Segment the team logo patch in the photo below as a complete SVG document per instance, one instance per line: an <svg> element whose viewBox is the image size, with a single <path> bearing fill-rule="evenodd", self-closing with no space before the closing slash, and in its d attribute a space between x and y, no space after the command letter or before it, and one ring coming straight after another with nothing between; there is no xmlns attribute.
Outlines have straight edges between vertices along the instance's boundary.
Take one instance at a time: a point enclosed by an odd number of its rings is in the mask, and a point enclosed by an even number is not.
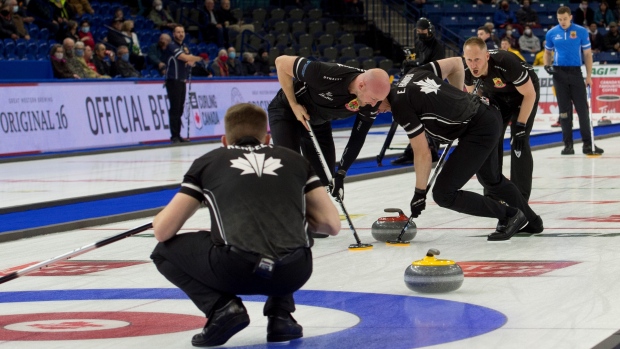
<svg viewBox="0 0 620 349"><path fill-rule="evenodd" d="M356 112L359 111L359 103L357 99L354 99L352 100L346 104L345 103L345 108L350 111L352 112Z"/></svg>
<svg viewBox="0 0 620 349"><path fill-rule="evenodd" d="M494 86L497 88L502 88L506 86L503 81L499 78L493 78Z"/></svg>
<svg viewBox="0 0 620 349"><path fill-rule="evenodd" d="M576 31L571 31L570 34L570 38L573 39L577 38L577 34Z"/></svg>

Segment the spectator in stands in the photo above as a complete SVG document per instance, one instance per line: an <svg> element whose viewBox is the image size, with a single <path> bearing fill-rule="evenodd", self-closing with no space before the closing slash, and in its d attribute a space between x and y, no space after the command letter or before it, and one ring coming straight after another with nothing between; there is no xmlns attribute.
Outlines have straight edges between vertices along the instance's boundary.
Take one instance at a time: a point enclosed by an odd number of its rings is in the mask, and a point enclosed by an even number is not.
<svg viewBox="0 0 620 349"><path fill-rule="evenodd" d="M50 60L52 67L54 77L59 79L72 78L79 79L80 77L72 71L66 62L64 55L64 49L62 45L58 44L53 44L50 50Z"/></svg>
<svg viewBox="0 0 620 349"><path fill-rule="evenodd" d="M149 48L148 56L148 60L151 65L155 66L162 75L164 75L166 70L166 61L165 53L168 45L171 41L170 35L164 33L161 34L157 43L153 43Z"/></svg>
<svg viewBox="0 0 620 349"><path fill-rule="evenodd" d="M76 17L72 9L69 5L65 0L51 0L49 1L52 5L53 17L59 23L64 23Z"/></svg>
<svg viewBox="0 0 620 349"><path fill-rule="evenodd" d="M95 50L94 55L92 61L95 66L98 73L102 75L105 75L113 77L117 75L115 65L115 56L113 51L107 50L105 45L102 43L97 43L95 46Z"/></svg>
<svg viewBox="0 0 620 349"><path fill-rule="evenodd" d="M598 27L596 23L591 23L588 28L589 35L590 39L591 47L593 53L599 53L604 50L604 39L602 34L598 31Z"/></svg>
<svg viewBox="0 0 620 349"><path fill-rule="evenodd" d="M617 21L612 12L608 7L607 1L602 1L597 9L594 14L594 18L593 22L597 24L597 26L602 27L606 27L612 22Z"/></svg>
<svg viewBox="0 0 620 349"><path fill-rule="evenodd" d="M242 58L242 75L245 76L253 76L260 75L257 69L255 62L254 55L250 52L247 52L247 51L243 53Z"/></svg>
<svg viewBox="0 0 620 349"><path fill-rule="evenodd" d="M608 33L604 37L604 50L611 52L620 52L620 34L617 27L616 22L610 22Z"/></svg>
<svg viewBox="0 0 620 349"><path fill-rule="evenodd" d="M523 27L527 25L531 28L540 28L541 26L539 20L538 14L535 10L531 8L530 4L530 0L523 0L522 6L516 13L517 23Z"/></svg>
<svg viewBox="0 0 620 349"><path fill-rule="evenodd" d="M66 1L72 10L76 17L80 18L83 14L87 13L92 15L94 12L88 0L66 0Z"/></svg>
<svg viewBox="0 0 620 349"><path fill-rule="evenodd" d="M78 73L81 77L88 78L104 78L104 76L98 73L95 69L91 69L84 58L85 54L85 49L86 47L84 43L80 41L76 41L74 49L74 60L80 65L80 69L82 76ZM92 50L91 53L92 55Z"/></svg>
<svg viewBox="0 0 620 349"><path fill-rule="evenodd" d="M612 12L614 16L616 19L620 19L620 0L616 0L614 1L612 0L612 1L608 3L610 9L612 9Z"/></svg>
<svg viewBox="0 0 620 349"><path fill-rule="evenodd" d="M27 18L22 10L20 10L20 6L18 5L17 0L6 0L5 6L10 12L11 19L17 31L18 36L27 40L30 40L30 36L25 26L25 23L30 23L35 19L30 16L30 22L27 22Z"/></svg>
<svg viewBox="0 0 620 349"><path fill-rule="evenodd" d="M505 28L507 24L511 24L518 29L522 29L518 23L514 12L510 8L510 6L507 0L503 0L498 7L494 14L493 22L497 28Z"/></svg>
<svg viewBox="0 0 620 349"><path fill-rule="evenodd" d="M590 23L594 22L594 11L588 7L588 0L582 0L578 8L573 12L573 23L587 28Z"/></svg>
<svg viewBox="0 0 620 349"><path fill-rule="evenodd" d="M96 67L92 60L93 55L93 51L91 47L86 45L85 44L84 51L84 55L83 57L84 61L89 68L95 72L99 73L98 72Z"/></svg>
<svg viewBox="0 0 620 349"><path fill-rule="evenodd" d="M123 20L121 19L113 19L111 25L108 29L107 42L115 48L117 48L122 45L126 45L127 41L125 35L121 32L122 28Z"/></svg>
<svg viewBox="0 0 620 349"><path fill-rule="evenodd" d="M15 0L8 0L12 2L10 3L15 3L15 5L13 5L13 14L14 18L18 18L18 17L22 20L22 24L28 24L32 23L36 20L35 19L32 15L28 13L26 6L27 2L19 2L19 3ZM17 11L15 11L15 6L17 6ZM19 27L18 30L20 29Z"/></svg>
<svg viewBox="0 0 620 349"><path fill-rule="evenodd" d="M90 70L86 64L80 61L76 55L76 51L81 51L79 52L83 57L84 53L84 43L80 41L76 43L73 39L69 38L65 38L62 42L62 46L65 50L65 60L67 61L67 65L71 70L73 72L83 79L88 78L93 78L95 77ZM82 49L79 50L75 49L76 45Z"/></svg>
<svg viewBox="0 0 620 349"><path fill-rule="evenodd" d="M228 67L227 63L229 56L228 58L228 53L226 49L221 49L218 53L218 57L214 60L211 66L214 76L224 77L229 75Z"/></svg>
<svg viewBox="0 0 620 349"><path fill-rule="evenodd" d="M124 22L125 18L124 13L122 7L117 7L115 10L113 18L121 21Z"/></svg>
<svg viewBox="0 0 620 349"><path fill-rule="evenodd" d="M79 33L78 31L79 40L83 42L87 46L91 48L91 51L94 50L95 44L94 38L90 30L91 30L90 22L88 20L84 19L80 22Z"/></svg>
<svg viewBox="0 0 620 349"><path fill-rule="evenodd" d="M495 44L496 44L498 48L500 44L500 39L497 37L494 24L491 22L487 22L483 25L486 26L488 28L491 34L491 38Z"/></svg>
<svg viewBox="0 0 620 349"><path fill-rule="evenodd" d="M68 20L64 26L64 30L62 30L63 34L57 37L62 41L66 38L70 38L75 42L80 41L80 36L79 38L77 27L78 29L78 24L77 22L73 20Z"/></svg>
<svg viewBox="0 0 620 349"><path fill-rule="evenodd" d="M116 70L118 74L122 77L136 78L141 77L140 73L130 62L130 56L128 46L122 45L118 47L117 46L117 50L116 54L118 58L115 63Z"/></svg>
<svg viewBox="0 0 620 349"><path fill-rule="evenodd" d="M540 41L538 37L534 35L530 26L526 25L524 28L524 33L519 39L519 46L521 51L532 53L536 53L541 50Z"/></svg>
<svg viewBox="0 0 620 349"><path fill-rule="evenodd" d="M209 61L210 63L209 55L206 53L200 53L202 54L197 55L203 59L200 61L195 62L194 66L191 68L191 72L192 76L208 77L212 77L213 75L209 68Z"/></svg>
<svg viewBox="0 0 620 349"><path fill-rule="evenodd" d="M240 61L237 57L235 48L231 46L227 49L228 57L226 63L228 67L229 76L241 76L243 75L242 66Z"/></svg>
<svg viewBox="0 0 620 349"><path fill-rule="evenodd" d="M205 42L212 42L216 43L219 47L225 46L225 39L224 26L222 21L218 17L218 13L214 9L215 5L213 0L205 0L204 5L202 9L200 20L201 26L202 37Z"/></svg>
<svg viewBox="0 0 620 349"><path fill-rule="evenodd" d="M518 51L520 49L519 46L519 40L518 42L519 35L513 27L512 24L507 24L505 28L505 33L501 36L500 41L504 39L508 39L511 46L511 48L515 49Z"/></svg>
<svg viewBox="0 0 620 349"><path fill-rule="evenodd" d="M141 50L139 41L137 35L134 30L134 20L125 20L121 26L121 32L125 37L126 45L130 50L130 54L142 56L143 54Z"/></svg>
<svg viewBox="0 0 620 349"><path fill-rule="evenodd" d="M260 73L257 75L262 75L269 76L271 72L271 68L269 63L268 52L263 48L259 48L258 53L254 60L257 70Z"/></svg>
<svg viewBox="0 0 620 349"><path fill-rule="evenodd" d="M497 44L492 40L491 36L491 32L488 27L484 26L482 26L478 28L477 33L477 37L478 37L485 41L488 50L497 50L498 48Z"/></svg>
<svg viewBox="0 0 620 349"><path fill-rule="evenodd" d="M152 8L149 13L148 17L155 25L159 30L166 29L173 29L176 25L173 18L169 12L165 9L164 9L162 4L162 0L154 0L152 4Z"/></svg>
<svg viewBox="0 0 620 349"><path fill-rule="evenodd" d="M19 38L23 38L29 41L30 37L19 32L15 23L13 16L13 5L9 5L8 1L5 5L0 8L0 39L5 39L10 38L14 40Z"/></svg>
<svg viewBox="0 0 620 349"><path fill-rule="evenodd" d="M216 17L220 23L222 23L226 31L225 35L229 43L233 44L231 41L231 31L241 33L245 30L254 31L254 24L244 24L243 19L239 20L233 15L230 6L230 0L221 0L220 9L216 11Z"/></svg>
<svg viewBox="0 0 620 349"><path fill-rule="evenodd" d="M510 52L514 54L518 57L523 61L525 61L525 59L521 53L517 50L511 47L509 38L508 40L506 37L501 40L501 45L500 50L502 50Z"/></svg>
<svg viewBox="0 0 620 349"><path fill-rule="evenodd" d="M53 16L54 12L52 6L48 0L30 0L27 5L27 11L34 19L34 23L40 28L46 28L49 32L51 37L55 37L57 32L59 31L59 24Z"/></svg>

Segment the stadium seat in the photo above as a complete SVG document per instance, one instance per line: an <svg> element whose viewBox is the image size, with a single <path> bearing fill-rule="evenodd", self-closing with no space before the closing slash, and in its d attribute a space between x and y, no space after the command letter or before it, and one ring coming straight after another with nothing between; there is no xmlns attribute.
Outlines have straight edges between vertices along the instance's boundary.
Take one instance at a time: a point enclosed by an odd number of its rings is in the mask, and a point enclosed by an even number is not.
<svg viewBox="0 0 620 349"><path fill-rule="evenodd" d="M372 69L377 67L376 62L372 59L367 59L362 62L362 69L369 70L367 69Z"/></svg>
<svg viewBox="0 0 620 349"><path fill-rule="evenodd" d="M381 69L385 70L386 72L393 68L393 61L389 59L384 59L380 61L378 67Z"/></svg>
<svg viewBox="0 0 620 349"><path fill-rule="evenodd" d="M312 35L313 37L316 33L324 31L323 30L323 24L319 21L313 21L308 24L308 34Z"/></svg>
<svg viewBox="0 0 620 349"><path fill-rule="evenodd" d="M336 33L340 30L340 25L338 22L334 21L331 21L325 24L325 32L328 34L334 35L335 37Z"/></svg>
<svg viewBox="0 0 620 349"><path fill-rule="evenodd" d="M296 54L296 50L292 47L287 47L283 50L283 54L289 56L295 56Z"/></svg>
<svg viewBox="0 0 620 349"><path fill-rule="evenodd" d="M305 14L303 10L298 8L294 8L287 14L289 14L289 18L295 21L300 21L303 19L304 15Z"/></svg>
<svg viewBox="0 0 620 349"><path fill-rule="evenodd" d="M608 64L613 64L620 63L620 56L615 52L600 52L598 55L598 59L600 62L604 62Z"/></svg>
<svg viewBox="0 0 620 349"><path fill-rule="evenodd" d="M360 68L360 65L358 60L356 59L349 59L343 64L345 65L356 68Z"/></svg>
<svg viewBox="0 0 620 349"><path fill-rule="evenodd" d="M291 32L295 34L296 33L306 33L306 25L304 22L300 21L296 21L291 24Z"/></svg>
<svg viewBox="0 0 620 349"><path fill-rule="evenodd" d="M346 46L348 47L344 47L340 52L341 57L342 56L351 57L357 57L357 54L355 50L352 46Z"/></svg>
<svg viewBox="0 0 620 349"><path fill-rule="evenodd" d="M15 55L15 44L12 40L10 41L4 41L4 56L8 59L10 55Z"/></svg>
<svg viewBox="0 0 620 349"><path fill-rule="evenodd" d="M371 58L374 54L374 49L370 47L367 46L360 49L358 55L361 57L367 57Z"/></svg>
<svg viewBox="0 0 620 349"><path fill-rule="evenodd" d="M271 11L270 15L270 19L276 20L277 21L281 21L283 20L286 13L285 12L282 8L275 8Z"/></svg>
<svg viewBox="0 0 620 349"><path fill-rule="evenodd" d="M334 36L330 34L324 34L320 36L318 42L319 45L330 45L330 46L334 45Z"/></svg>
<svg viewBox="0 0 620 349"><path fill-rule="evenodd" d="M312 55L312 49L309 47L300 47L298 51L298 55L302 57L311 57Z"/></svg>
<svg viewBox="0 0 620 349"><path fill-rule="evenodd" d="M332 47L329 47L325 48L322 54L324 57L328 58L330 62L334 62L337 60L338 56L338 51L336 48Z"/></svg>
<svg viewBox="0 0 620 349"><path fill-rule="evenodd" d="M299 37L299 42L298 42L301 47L312 47L313 45L313 41L314 41L312 36L308 34L304 34Z"/></svg>
<svg viewBox="0 0 620 349"><path fill-rule="evenodd" d="M354 43L355 38L354 38L353 34L348 33L339 37L339 43L346 45L353 45Z"/></svg>
<svg viewBox="0 0 620 349"><path fill-rule="evenodd" d="M273 31L278 34L288 33L289 31L289 24L286 22L281 20L277 22L276 22L273 27Z"/></svg>
<svg viewBox="0 0 620 349"><path fill-rule="evenodd" d="M252 20L255 22L261 23L260 24L261 27L265 22L267 14L267 12L265 9L261 8L256 8L258 9L254 9L252 13Z"/></svg>
<svg viewBox="0 0 620 349"><path fill-rule="evenodd" d="M317 8L315 8L308 11L308 18L311 20L315 21L320 19L323 17L322 10Z"/></svg>

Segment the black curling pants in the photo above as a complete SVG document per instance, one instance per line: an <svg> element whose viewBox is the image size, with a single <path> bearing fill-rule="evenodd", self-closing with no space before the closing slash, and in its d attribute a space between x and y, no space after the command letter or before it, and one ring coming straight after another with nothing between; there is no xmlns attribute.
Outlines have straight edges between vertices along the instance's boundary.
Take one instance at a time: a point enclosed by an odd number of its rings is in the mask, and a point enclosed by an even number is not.
<svg viewBox="0 0 620 349"><path fill-rule="evenodd" d="M309 248L300 248L275 264L275 270L271 279L266 279L253 272L259 257L251 253L237 250L228 246L215 246L211 239L210 232L202 231L177 235L169 240L156 245L151 257L159 272L188 295L194 304L208 317L214 311L213 307L221 297L225 301L239 295L264 295L268 296L264 309L264 315L274 314L274 310L283 310L290 313L296 311L293 294L307 282L312 272L312 255Z"/></svg>
<svg viewBox="0 0 620 349"><path fill-rule="evenodd" d="M170 105L169 113L169 121L171 136L171 138L181 138L180 131L181 133L181 118L183 114L186 94L186 86L185 81L179 80L168 79L165 83L166 88Z"/></svg>
<svg viewBox="0 0 620 349"><path fill-rule="evenodd" d="M532 180L534 164L530 142L530 135L534 122L540 95L540 89L538 79L532 80L536 93L536 98L534 106L528 118L526 125L526 138L525 143L520 153L511 148L511 152L510 181L514 183L527 202L530 197L532 186ZM498 164L500 172L502 171L504 151L504 135L509 123L515 126L520 112L520 107L524 96L517 92L502 96L492 97L499 105L502 117L502 128L499 136L498 151ZM511 141L516 133L511 125Z"/></svg>
<svg viewBox="0 0 620 349"><path fill-rule="evenodd" d="M329 184L323 165L322 160L326 165L330 173L330 177L333 177L335 172L336 154L332 131L331 122L327 122L317 125L311 125L322 152L324 159L320 159L308 132L305 128L296 118L292 110L288 104L282 102L279 98L275 98L270 104L268 109L270 130L272 139L275 145L282 146L303 154L310 163L324 186Z"/></svg>
<svg viewBox="0 0 620 349"><path fill-rule="evenodd" d="M501 119L500 112L493 107L481 105L477 113L470 121L464 134L460 136L458 146L448 157L443 169L437 177L436 182L432 190L434 201L440 206L462 213L477 216L501 219L506 218L506 206L493 198L505 201L510 206L520 209L530 221L536 220L536 215L515 185L499 172L497 147L501 125ZM475 174L482 187L494 198L461 189Z"/></svg>
<svg viewBox="0 0 620 349"><path fill-rule="evenodd" d="M581 71L581 67L571 67L553 66L556 71L553 75L553 82L556 92L560 117L560 121L564 143L573 143L573 104L578 115L580 131L583 143L591 145L592 139L590 128L590 120L586 89L583 76Z"/></svg>

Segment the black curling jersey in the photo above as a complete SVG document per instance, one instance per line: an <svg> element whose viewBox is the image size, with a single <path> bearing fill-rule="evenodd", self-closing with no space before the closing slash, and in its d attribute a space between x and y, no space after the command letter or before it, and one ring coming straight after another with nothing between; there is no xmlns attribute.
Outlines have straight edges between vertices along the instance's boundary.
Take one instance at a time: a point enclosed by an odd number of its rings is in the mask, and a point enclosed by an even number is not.
<svg viewBox="0 0 620 349"><path fill-rule="evenodd" d="M254 252L277 259L301 247L310 247L305 216L305 193L320 186L320 181L307 161L301 155L283 147L261 144L253 137L243 139L235 145L219 148L210 152L195 160L185 175L180 192L191 196L200 201L204 201L210 210L211 226L211 235L215 245L230 245L246 251Z"/></svg>
<svg viewBox="0 0 620 349"><path fill-rule="evenodd" d="M484 96L488 97L494 101L502 102L503 101L508 102L515 99L522 99L523 96L518 92L515 86L521 86L531 79L534 86L538 86L538 77L532 67L512 53L507 51L500 50L498 51L490 51L487 75L479 78L475 78L463 60L465 68L465 85L470 86L474 86L478 83L478 79L483 80L479 88L482 92Z"/></svg>
<svg viewBox="0 0 620 349"><path fill-rule="evenodd" d="M335 63L327 63L309 60L299 56L294 62L293 75L295 79L294 86L295 95L297 102L305 107L310 117L310 123L314 125L322 124L328 121L346 118L358 114L366 121L374 121L380 102L373 107L369 105L360 107L357 100L356 95L350 93L348 89L351 82L359 75L364 72L364 70ZM281 89L275 98L280 98L282 102L288 105L288 100Z"/></svg>
<svg viewBox="0 0 620 349"><path fill-rule="evenodd" d="M457 138L464 132L469 121L477 112L481 102L479 97L465 92L442 80L440 66L435 62L431 62L420 67L410 70L408 74L402 77L397 85L393 86L388 97L393 117L405 130L409 138L413 138L424 131L430 136L441 142L448 142Z"/></svg>

